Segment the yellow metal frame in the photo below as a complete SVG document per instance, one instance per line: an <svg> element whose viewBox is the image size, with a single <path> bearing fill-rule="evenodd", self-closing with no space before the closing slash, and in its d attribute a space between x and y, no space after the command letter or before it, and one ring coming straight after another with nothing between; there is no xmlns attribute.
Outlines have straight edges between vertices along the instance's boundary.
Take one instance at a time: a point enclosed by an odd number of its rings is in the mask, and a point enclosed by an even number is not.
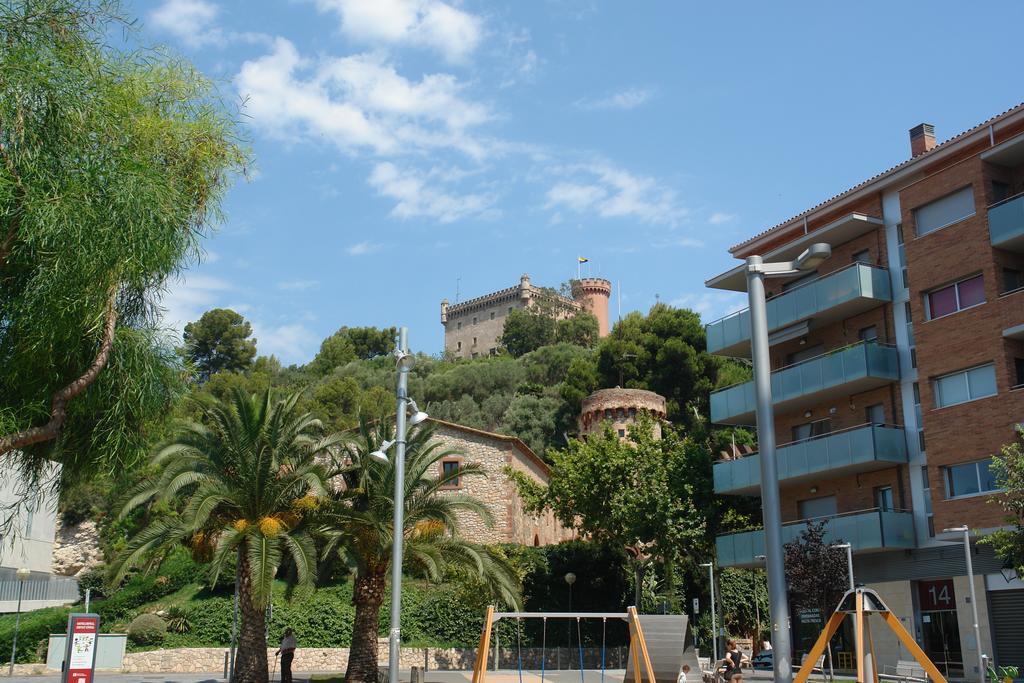
<svg viewBox="0 0 1024 683"><path fill-rule="evenodd" d="M878 675L873 643L867 618L872 612L877 613L924 670L934 683L947 683L945 678L895 616L873 590L862 588L858 588L847 593L828 621L805 660L806 665L802 666L794 679L794 683L806 683L813 667L813 663L820 657L848 614L854 617L856 676L857 683L878 683ZM844 610L843 607L850 593L854 593L854 610ZM876 608L866 606L865 595L870 595ZM871 653L870 672L866 671L866 656Z"/></svg>
<svg viewBox="0 0 1024 683"><path fill-rule="evenodd" d="M644 683L644 679L640 672L646 673L646 683L656 683L655 675L638 613L635 607L629 607L626 613L630 636L629 650L633 664L636 683ZM473 670L472 683L485 683L487 671L487 664L495 613L494 606L489 606L486 612L475 663Z"/></svg>

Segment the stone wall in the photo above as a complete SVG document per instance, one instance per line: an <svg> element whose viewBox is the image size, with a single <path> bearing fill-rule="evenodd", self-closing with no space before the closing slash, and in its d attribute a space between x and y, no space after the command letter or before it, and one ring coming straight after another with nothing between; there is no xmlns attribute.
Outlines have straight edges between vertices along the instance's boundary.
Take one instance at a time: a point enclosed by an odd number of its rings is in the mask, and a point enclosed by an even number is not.
<svg viewBox="0 0 1024 683"><path fill-rule="evenodd" d="M75 525L64 525L58 515L56 522L56 527L51 569L54 574L69 576L77 576L86 571L101 564L103 560L97 527L95 521L87 520Z"/></svg>

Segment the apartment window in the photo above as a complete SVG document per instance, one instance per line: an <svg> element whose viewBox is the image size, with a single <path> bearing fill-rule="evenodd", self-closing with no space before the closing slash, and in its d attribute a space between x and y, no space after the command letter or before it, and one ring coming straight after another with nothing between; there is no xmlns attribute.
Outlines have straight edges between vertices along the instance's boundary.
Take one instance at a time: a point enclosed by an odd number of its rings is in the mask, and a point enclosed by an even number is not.
<svg viewBox="0 0 1024 683"><path fill-rule="evenodd" d="M881 425L885 424L885 413L883 404L879 403L866 407L866 416L868 424Z"/></svg>
<svg viewBox="0 0 1024 683"><path fill-rule="evenodd" d="M442 478L447 479L450 477L455 477L444 485L445 487L456 488L461 487L461 478L458 474L459 472L460 464L458 460L444 460L442 463Z"/></svg>
<svg viewBox="0 0 1024 683"><path fill-rule="evenodd" d="M1014 358L1015 374L1015 381L1014 388L1024 385L1024 358Z"/></svg>
<svg viewBox="0 0 1024 683"><path fill-rule="evenodd" d="M913 389L914 407L917 425L920 451L923 453L925 452L925 439L924 435L922 414L920 390L918 382L913 382Z"/></svg>
<svg viewBox="0 0 1024 683"><path fill-rule="evenodd" d="M874 488L874 499L875 507L882 511L892 511L894 508L894 503L893 490L892 486L883 486Z"/></svg>
<svg viewBox="0 0 1024 683"><path fill-rule="evenodd" d="M869 248L855 252L852 256L850 260L854 263L864 263L871 264L871 257Z"/></svg>
<svg viewBox="0 0 1024 683"><path fill-rule="evenodd" d="M1002 274L1003 293L1012 292L1024 287L1024 272L1014 268L1003 267Z"/></svg>
<svg viewBox="0 0 1024 683"><path fill-rule="evenodd" d="M801 441L831 433L831 420L828 418L798 425L792 426L792 433L793 441Z"/></svg>
<svg viewBox="0 0 1024 683"><path fill-rule="evenodd" d="M992 203L998 203L1010 197L1010 185L1004 182L993 180L992 183Z"/></svg>
<svg viewBox="0 0 1024 683"><path fill-rule="evenodd" d="M825 352L824 345L819 344L814 346L810 347L791 353L787 355L787 365L790 365L822 355Z"/></svg>
<svg viewBox="0 0 1024 683"><path fill-rule="evenodd" d="M832 495L798 501L798 513L801 519L810 519L831 516L838 514L838 509L836 496Z"/></svg>
<svg viewBox="0 0 1024 683"><path fill-rule="evenodd" d="M924 506L928 521L929 536L934 537L935 533L934 529L934 525L930 484L927 466L921 466L921 472L923 488Z"/></svg>
<svg viewBox="0 0 1024 683"><path fill-rule="evenodd" d="M816 271L787 282L783 283L781 287L782 291L785 292L801 286L815 280L819 277L818 273Z"/></svg>
<svg viewBox="0 0 1024 683"><path fill-rule="evenodd" d="M953 498L998 490L995 476L991 471L992 458L987 458L979 461L958 465L943 468L945 476L947 498Z"/></svg>
<svg viewBox="0 0 1024 683"><path fill-rule="evenodd" d="M24 536L27 538L31 536L32 529L36 504L28 504L25 509L25 519Z"/></svg>
<svg viewBox="0 0 1024 683"><path fill-rule="evenodd" d="M980 274L930 292L925 295L926 310L929 320L945 316L985 302L983 278Z"/></svg>
<svg viewBox="0 0 1024 683"><path fill-rule="evenodd" d="M997 391L994 364L989 364L961 371L933 379L933 390L936 409L995 395Z"/></svg>
<svg viewBox="0 0 1024 683"><path fill-rule="evenodd" d="M968 186L914 210L915 221L917 228L917 236L922 236L974 215L975 211L973 192L972 186Z"/></svg>
<svg viewBox="0 0 1024 683"><path fill-rule="evenodd" d="M878 334L876 326L872 325L861 329L858 334L859 339L863 342L867 342L878 341Z"/></svg>
<svg viewBox="0 0 1024 683"><path fill-rule="evenodd" d="M898 224L896 227L897 238L898 242L898 248L899 264L901 268L903 288L908 288L908 283L907 264L905 250L904 238L902 224Z"/></svg>

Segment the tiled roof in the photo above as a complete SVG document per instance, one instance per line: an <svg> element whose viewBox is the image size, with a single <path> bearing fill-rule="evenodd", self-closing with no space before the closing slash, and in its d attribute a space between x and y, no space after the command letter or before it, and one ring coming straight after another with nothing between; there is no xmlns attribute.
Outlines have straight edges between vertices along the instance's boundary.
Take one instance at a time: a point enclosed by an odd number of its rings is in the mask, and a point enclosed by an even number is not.
<svg viewBox="0 0 1024 683"><path fill-rule="evenodd" d="M917 155L873 176L866 180L770 228L761 232L730 248L730 252L734 252L748 245L769 234L790 226L795 221L804 217L865 187L896 171L926 158L962 139L977 132L1005 117L1024 109L1024 103L1021 103L937 145L932 149Z"/></svg>
<svg viewBox="0 0 1024 683"><path fill-rule="evenodd" d="M526 445L522 440L517 437L488 431L470 427L456 423L429 417L428 421L437 425L494 440L510 443L517 447L528 459L532 461L541 468L545 475L550 474L550 467Z"/></svg>

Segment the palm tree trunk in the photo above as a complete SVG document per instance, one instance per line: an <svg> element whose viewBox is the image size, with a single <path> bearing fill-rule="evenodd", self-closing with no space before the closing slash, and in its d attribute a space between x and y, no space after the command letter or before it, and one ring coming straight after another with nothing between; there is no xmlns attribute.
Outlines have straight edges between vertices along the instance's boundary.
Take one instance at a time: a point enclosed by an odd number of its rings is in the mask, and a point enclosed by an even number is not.
<svg viewBox="0 0 1024 683"><path fill-rule="evenodd" d="M353 603L355 607L355 617L347 671L345 679L347 683L376 683L378 667L378 651L377 642L379 626L379 615L384 596L385 584L385 573L374 573L364 576L360 576L355 579L353 593Z"/></svg>
<svg viewBox="0 0 1024 683"><path fill-rule="evenodd" d="M252 600L251 577L247 556L244 549L240 554L241 570L239 574L239 606L241 614L241 623L235 669L235 683L266 683L268 679L265 610L254 605Z"/></svg>

